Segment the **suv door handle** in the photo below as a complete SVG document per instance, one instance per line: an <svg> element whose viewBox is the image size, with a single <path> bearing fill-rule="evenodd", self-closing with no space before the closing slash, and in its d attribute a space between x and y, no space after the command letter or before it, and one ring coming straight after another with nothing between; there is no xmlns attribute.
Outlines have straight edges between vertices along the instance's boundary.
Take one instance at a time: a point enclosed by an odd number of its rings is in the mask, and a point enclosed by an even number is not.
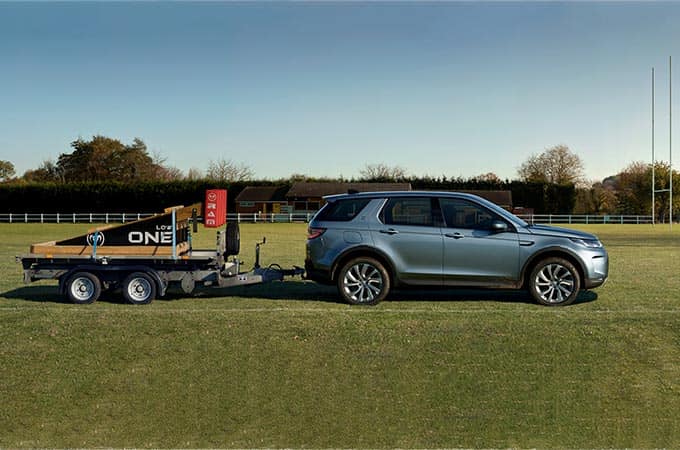
<svg viewBox="0 0 680 450"><path fill-rule="evenodd" d="M399 233L400 232L394 229L390 228L391 229L386 229L380 230L380 233L391 235L394 235Z"/></svg>
<svg viewBox="0 0 680 450"><path fill-rule="evenodd" d="M466 237L462 234L458 232L454 232L456 233L446 233L445 236L450 238L459 239Z"/></svg>

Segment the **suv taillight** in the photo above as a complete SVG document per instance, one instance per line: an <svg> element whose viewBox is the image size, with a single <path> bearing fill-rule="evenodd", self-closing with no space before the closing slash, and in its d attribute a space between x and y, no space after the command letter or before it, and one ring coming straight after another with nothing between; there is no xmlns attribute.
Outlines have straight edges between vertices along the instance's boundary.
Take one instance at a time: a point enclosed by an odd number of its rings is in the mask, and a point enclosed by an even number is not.
<svg viewBox="0 0 680 450"><path fill-rule="evenodd" d="M307 237L309 240L317 238L321 236L326 230L325 228L310 228L312 227L308 228L308 235Z"/></svg>

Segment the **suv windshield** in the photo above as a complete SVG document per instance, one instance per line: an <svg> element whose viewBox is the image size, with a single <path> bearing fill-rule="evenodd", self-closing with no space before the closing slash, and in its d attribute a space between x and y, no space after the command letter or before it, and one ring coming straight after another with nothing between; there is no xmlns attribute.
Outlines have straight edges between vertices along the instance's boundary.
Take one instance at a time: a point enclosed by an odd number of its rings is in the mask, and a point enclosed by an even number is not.
<svg viewBox="0 0 680 450"><path fill-rule="evenodd" d="M477 202L481 203L490 209L511 222L516 225L523 228L528 226L529 224L515 215L511 213L497 205L483 198L476 198Z"/></svg>

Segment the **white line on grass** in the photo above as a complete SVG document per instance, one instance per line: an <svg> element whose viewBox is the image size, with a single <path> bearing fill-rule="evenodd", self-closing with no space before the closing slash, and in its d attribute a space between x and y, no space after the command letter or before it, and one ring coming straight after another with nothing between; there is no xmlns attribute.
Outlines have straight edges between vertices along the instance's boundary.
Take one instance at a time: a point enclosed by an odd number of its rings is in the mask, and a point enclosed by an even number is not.
<svg viewBox="0 0 680 450"><path fill-rule="evenodd" d="M215 308L191 309L187 308L175 309L160 309L140 307L125 307L118 309L100 309L88 307L75 307L60 309L8 307L0 307L0 312L24 312L28 311L73 312L94 313L99 314L113 312L133 312L143 314L207 313L277 313L281 312L304 313L319 313L328 314L332 313L353 314L408 313L468 314L502 314L513 313L517 315L536 314L555 314L559 316L585 315L596 314L680 314L680 309L676 310L645 309L627 310L595 310L573 311L556 311L552 309L519 310L515 311L511 310L459 309L452 310L413 308L396 309L366 308L330 309L312 308Z"/></svg>

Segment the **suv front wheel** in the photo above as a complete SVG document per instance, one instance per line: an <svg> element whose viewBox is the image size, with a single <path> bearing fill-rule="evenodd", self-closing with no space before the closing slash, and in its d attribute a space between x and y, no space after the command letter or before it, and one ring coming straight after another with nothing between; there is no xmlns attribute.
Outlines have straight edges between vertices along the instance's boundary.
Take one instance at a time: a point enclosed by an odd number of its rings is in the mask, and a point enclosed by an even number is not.
<svg viewBox="0 0 680 450"><path fill-rule="evenodd" d="M552 257L540 261L534 268L531 273L529 281L529 291L537 302L543 305L552 306L562 306L572 304L577 297L580 287L580 278L579 273L572 263L565 259L557 257Z"/></svg>
<svg viewBox="0 0 680 450"><path fill-rule="evenodd" d="M338 275L337 281L337 285L340 296L349 304L358 305L372 305L376 304L385 298L389 292L390 288L390 279L388 273L383 264L374 258L366 257L358 257L350 260L342 267Z"/></svg>

